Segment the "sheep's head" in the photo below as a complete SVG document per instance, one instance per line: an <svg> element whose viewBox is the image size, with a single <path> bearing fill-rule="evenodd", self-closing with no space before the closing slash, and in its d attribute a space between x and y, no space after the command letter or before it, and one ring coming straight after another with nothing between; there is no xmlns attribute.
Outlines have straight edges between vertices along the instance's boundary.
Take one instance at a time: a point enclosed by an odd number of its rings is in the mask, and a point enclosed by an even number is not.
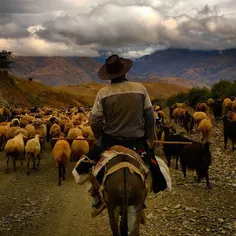
<svg viewBox="0 0 236 236"><path fill-rule="evenodd" d="M34 137L38 139L39 141L44 142L44 137L38 134L34 134L36 135Z"/></svg>

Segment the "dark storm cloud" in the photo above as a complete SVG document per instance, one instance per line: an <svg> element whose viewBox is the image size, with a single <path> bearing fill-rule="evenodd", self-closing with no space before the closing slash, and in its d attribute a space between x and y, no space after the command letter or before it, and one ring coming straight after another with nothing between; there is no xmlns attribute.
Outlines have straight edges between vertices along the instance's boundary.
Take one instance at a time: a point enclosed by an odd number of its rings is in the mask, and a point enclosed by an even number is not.
<svg viewBox="0 0 236 236"><path fill-rule="evenodd" d="M87 54L95 55L99 52L118 52L121 54L134 57L150 53L161 48L170 47L177 47L193 49L223 49L236 47L236 1L207 0L207 6L205 0L192 1L188 0L97 0L90 1L82 0L1 0L0 11L0 43L9 47L13 44L15 50L22 53L23 49L27 50L27 40L32 43L30 49L34 54L38 52L38 48L45 48L45 50L40 50L40 53L47 50L48 54L56 53L64 55L74 55L80 55Z"/></svg>

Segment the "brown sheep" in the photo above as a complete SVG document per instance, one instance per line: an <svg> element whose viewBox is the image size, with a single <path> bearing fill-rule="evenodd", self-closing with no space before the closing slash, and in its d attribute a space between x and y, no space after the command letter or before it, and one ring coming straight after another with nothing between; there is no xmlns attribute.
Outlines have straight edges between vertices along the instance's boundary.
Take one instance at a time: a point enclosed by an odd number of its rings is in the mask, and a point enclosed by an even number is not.
<svg viewBox="0 0 236 236"><path fill-rule="evenodd" d="M208 142L209 140L209 133L211 132L212 128L212 123L210 118L208 117L203 119L202 119L199 124L198 126L198 130L202 132L202 141L204 141Z"/></svg>
<svg viewBox="0 0 236 236"><path fill-rule="evenodd" d="M53 137L59 133L60 134L61 133L61 129L59 125L57 124L53 124L50 129L49 133L51 137Z"/></svg>
<svg viewBox="0 0 236 236"><path fill-rule="evenodd" d="M15 119L12 119L10 123L10 127L19 127L20 126L20 122L18 118L13 118Z"/></svg>
<svg viewBox="0 0 236 236"><path fill-rule="evenodd" d="M57 124L53 124L50 129L49 134L51 138L51 147L53 148L56 142L56 141L52 139L54 138L58 138L61 134L61 129L59 125Z"/></svg>
<svg viewBox="0 0 236 236"><path fill-rule="evenodd" d="M61 129L62 132L65 128L65 125L69 122L67 120L63 119L59 121L59 125Z"/></svg>
<svg viewBox="0 0 236 236"><path fill-rule="evenodd" d="M0 121L3 121L4 119L4 108L2 106L0 109Z"/></svg>
<svg viewBox="0 0 236 236"><path fill-rule="evenodd" d="M201 103L199 107L200 111L201 111L206 113L207 109L207 104L205 103Z"/></svg>
<svg viewBox="0 0 236 236"><path fill-rule="evenodd" d="M5 107L4 110L4 111L3 115L5 120L9 120L12 115L10 110L9 109Z"/></svg>
<svg viewBox="0 0 236 236"><path fill-rule="evenodd" d="M196 113L198 111L200 111L200 107L199 109L201 103L197 103L195 109Z"/></svg>
<svg viewBox="0 0 236 236"><path fill-rule="evenodd" d="M180 107L177 113L177 122L181 123L179 124L182 125L183 123L183 117L185 113L185 109L181 108Z"/></svg>
<svg viewBox="0 0 236 236"><path fill-rule="evenodd" d="M159 118L163 120L163 121L167 119L166 114L165 115L164 111L160 110L156 112L158 113L157 114Z"/></svg>
<svg viewBox="0 0 236 236"><path fill-rule="evenodd" d="M27 130L23 129L24 128L20 128L16 130L15 135L16 137L19 133L23 134L23 135L25 138L25 144L28 139L28 134Z"/></svg>
<svg viewBox="0 0 236 236"><path fill-rule="evenodd" d="M15 132L19 129L21 128L18 127L8 127L7 133L6 136L6 140L7 140L11 139L15 137Z"/></svg>
<svg viewBox="0 0 236 236"><path fill-rule="evenodd" d="M9 127L0 125L0 151L4 150L3 149L3 147L6 141L6 137L8 128Z"/></svg>
<svg viewBox="0 0 236 236"><path fill-rule="evenodd" d="M227 116L228 116L229 119L235 121L236 121L236 113L235 113L231 111L229 111Z"/></svg>
<svg viewBox="0 0 236 236"><path fill-rule="evenodd" d="M206 114L207 108L207 104L205 103L197 103L195 110L197 113L198 111L205 112Z"/></svg>
<svg viewBox="0 0 236 236"><path fill-rule="evenodd" d="M92 130L90 126L85 126L82 131L83 135L83 137L89 139L87 140L89 144L89 148L92 149L92 148L95 144L95 137Z"/></svg>
<svg viewBox="0 0 236 236"><path fill-rule="evenodd" d="M233 102L228 98L226 98L225 100L224 98L223 105L223 115L225 115L229 112L227 111L231 111Z"/></svg>
<svg viewBox="0 0 236 236"><path fill-rule="evenodd" d="M172 116L175 122L176 123L177 123L178 117L178 113L180 109L181 108L175 108L172 113Z"/></svg>
<svg viewBox="0 0 236 236"><path fill-rule="evenodd" d="M207 101L207 105L212 106L210 105L214 103L214 100L211 98L210 97Z"/></svg>
<svg viewBox="0 0 236 236"><path fill-rule="evenodd" d="M232 104L232 111L235 112L236 112L236 100L234 100Z"/></svg>
<svg viewBox="0 0 236 236"><path fill-rule="evenodd" d="M201 120L207 117L206 113L202 112L194 112L193 117L196 130L197 129L199 124Z"/></svg>
<svg viewBox="0 0 236 236"><path fill-rule="evenodd" d="M225 98L223 102L223 106L228 102L232 100L229 98Z"/></svg>
<svg viewBox="0 0 236 236"><path fill-rule="evenodd" d="M72 142L71 149L72 152L71 159L74 160L76 163L85 153L86 155L89 151L89 145L87 141L85 140L75 140ZM76 138L81 139L85 138L82 136L77 136Z"/></svg>
<svg viewBox="0 0 236 236"><path fill-rule="evenodd" d="M47 126L44 124L34 123L35 130L35 134L39 134L41 138L40 139L41 151L42 153L44 149L45 151L45 145L47 134Z"/></svg>
<svg viewBox="0 0 236 236"><path fill-rule="evenodd" d="M25 130L27 130L28 136L29 139L33 138L35 134L35 127L31 124L25 126Z"/></svg>
<svg viewBox="0 0 236 236"><path fill-rule="evenodd" d="M82 136L82 130L79 128L73 128L69 130L67 137L71 139L76 138L78 136Z"/></svg>
<svg viewBox="0 0 236 236"><path fill-rule="evenodd" d="M66 124L64 129L64 133L66 137L67 136L70 129L74 128L74 126L72 122L70 122Z"/></svg>
<svg viewBox="0 0 236 236"><path fill-rule="evenodd" d="M154 118L157 119L158 119L158 115L157 112L154 111Z"/></svg>
<svg viewBox="0 0 236 236"><path fill-rule="evenodd" d="M30 124L34 122L32 121L36 118L34 116L26 115L24 115L21 120L21 122Z"/></svg>
<svg viewBox="0 0 236 236"><path fill-rule="evenodd" d="M65 179L65 175L66 171L65 168L69 159L70 159L71 154L71 150L70 146L68 142L64 140L58 140L55 145L52 151L53 155L54 158L56 162L56 166L58 167L58 178L59 176L58 182L58 186L62 185L61 184L61 177L64 181Z"/></svg>
<svg viewBox="0 0 236 236"><path fill-rule="evenodd" d="M175 106L178 108L186 108L184 107L189 106L189 102L187 101L186 101L182 103L177 103L176 101Z"/></svg>

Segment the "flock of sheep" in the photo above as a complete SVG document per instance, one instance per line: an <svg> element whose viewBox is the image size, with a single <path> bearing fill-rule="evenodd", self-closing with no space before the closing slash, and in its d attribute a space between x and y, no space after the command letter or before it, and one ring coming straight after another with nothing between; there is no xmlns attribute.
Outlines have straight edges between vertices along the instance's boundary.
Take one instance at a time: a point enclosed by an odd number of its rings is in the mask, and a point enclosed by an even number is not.
<svg viewBox="0 0 236 236"><path fill-rule="evenodd" d="M7 166L6 171L9 172L9 161L12 157L13 163L13 170L16 171L16 161L20 160L23 165L23 160L26 160L27 164L27 174L30 174L29 170L29 166L31 159L33 164L33 169L37 170L40 164L40 154L45 151L45 143L50 142L52 149L52 153L58 168L59 178L58 185L61 185L61 178L65 180L65 170L68 160L74 161L78 161L82 155L87 154L90 148L94 145L95 139L92 131L88 123L89 111L82 111L75 108L65 109L60 110L45 108L39 109L38 107L34 113L29 110L16 109L8 114L17 113L12 120L12 116L5 116L4 112L2 112L8 108L1 108L0 113L0 118L5 120L0 125L0 148L5 152L7 160ZM63 140L66 137L69 141ZM60 140L53 140L57 138Z"/></svg>
<svg viewBox="0 0 236 236"><path fill-rule="evenodd" d="M227 143L228 139L232 139L232 148L234 151L234 143L236 139L236 100L232 97L231 99L227 98L222 102L220 99L210 99L205 103L200 103L196 104L195 108L191 107L188 102L174 104L173 106L169 108L170 116L169 120L163 111L160 105L154 107L157 127L156 134L157 132L157 139L164 141L163 150L165 157L170 168L171 158L176 158L176 169L178 169L178 160L180 159L182 170L185 178L186 176L186 168L196 170L199 182L202 178L206 178L207 187L210 188L208 173L208 169L211 164L211 158L209 136L213 126L213 120L211 113L213 114L217 123L221 118L223 121L223 130L225 149L227 148ZM190 135L195 126L195 131L200 131L202 135L201 142L199 142L183 136L183 133L177 133L175 129L169 124L172 120L181 126L182 126ZM173 143L178 141L178 145Z"/></svg>
<svg viewBox="0 0 236 236"><path fill-rule="evenodd" d="M30 161L32 160L34 171L40 166L40 154L45 151L45 143L50 142L54 159L58 168L58 185L61 185L61 179L65 179L65 170L68 160L77 161L85 154L87 154L96 141L88 121L90 109L84 108L53 109L47 107L41 108L35 107L30 110L26 108L22 109L20 108L16 109L0 108L0 119L3 123L0 123L0 150L4 150L6 155L7 163L6 171L9 172L9 161L12 157L13 163L13 170L16 171L16 161L20 160L22 164L25 159L27 163L27 174L30 174ZM214 115L216 120L223 116L225 144L225 148L229 137L233 142L233 149L236 132L236 101L228 98L223 101L210 99L205 103L198 103L194 112L191 116L188 102L180 103L176 103L174 107L170 107L170 114L169 121L173 119L175 123L179 124L185 128L190 134L194 127L202 133L202 141L208 144L204 145L195 143L198 150L203 150L201 156L206 150L209 157L209 164L203 174L204 177L208 176L208 168L210 164L210 158L208 141L210 133L212 129L212 119L209 115L211 110ZM195 142L186 138L178 134L173 135L171 128L166 122L168 119L161 106L154 106L155 116L157 123L157 139L165 141L185 141ZM163 148L169 167L171 157L176 157L176 169L178 166L178 156L182 161L182 169L185 156L189 156L189 148L184 145L176 145L164 144ZM196 163L192 168L201 172L202 168L200 163L200 169L196 169ZM186 177L186 169L190 164L186 162L185 175Z"/></svg>

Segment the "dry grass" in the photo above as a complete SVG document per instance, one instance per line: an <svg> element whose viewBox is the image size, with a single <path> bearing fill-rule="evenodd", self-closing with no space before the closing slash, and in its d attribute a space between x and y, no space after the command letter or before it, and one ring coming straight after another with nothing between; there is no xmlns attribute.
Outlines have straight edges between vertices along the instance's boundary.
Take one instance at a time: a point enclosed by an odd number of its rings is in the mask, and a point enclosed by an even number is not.
<svg viewBox="0 0 236 236"><path fill-rule="evenodd" d="M97 93L102 87L107 86L106 84L92 83L85 84L73 86L55 87L45 85L38 82L22 79L9 75L5 77L0 73L0 92L2 93L2 97L11 105L16 106L23 106L30 107L36 105L43 106L45 105L57 108L70 106L91 105L93 104L95 97ZM146 88L149 94L151 99L156 98L166 98L179 92L187 92L188 88L174 84L170 83L160 82L146 82L142 83Z"/></svg>
<svg viewBox="0 0 236 236"><path fill-rule="evenodd" d="M76 94L71 93L58 88L47 86L37 82L20 79L10 75L6 78L0 77L0 84L2 96L10 105L17 106L24 106L29 107L33 106L37 104L40 106L48 105L49 106L59 108L61 107L76 106L87 104L86 99L82 95Z"/></svg>
<svg viewBox="0 0 236 236"><path fill-rule="evenodd" d="M149 94L151 99L157 97L162 98L166 98L180 92L187 92L189 88L188 88L178 85L170 83L160 82L142 82L142 83L146 88ZM88 84L72 86L59 87L62 89L66 91L70 92L74 94L79 94L85 96L88 101L88 102L92 104L99 89L107 85L96 83L88 83Z"/></svg>

